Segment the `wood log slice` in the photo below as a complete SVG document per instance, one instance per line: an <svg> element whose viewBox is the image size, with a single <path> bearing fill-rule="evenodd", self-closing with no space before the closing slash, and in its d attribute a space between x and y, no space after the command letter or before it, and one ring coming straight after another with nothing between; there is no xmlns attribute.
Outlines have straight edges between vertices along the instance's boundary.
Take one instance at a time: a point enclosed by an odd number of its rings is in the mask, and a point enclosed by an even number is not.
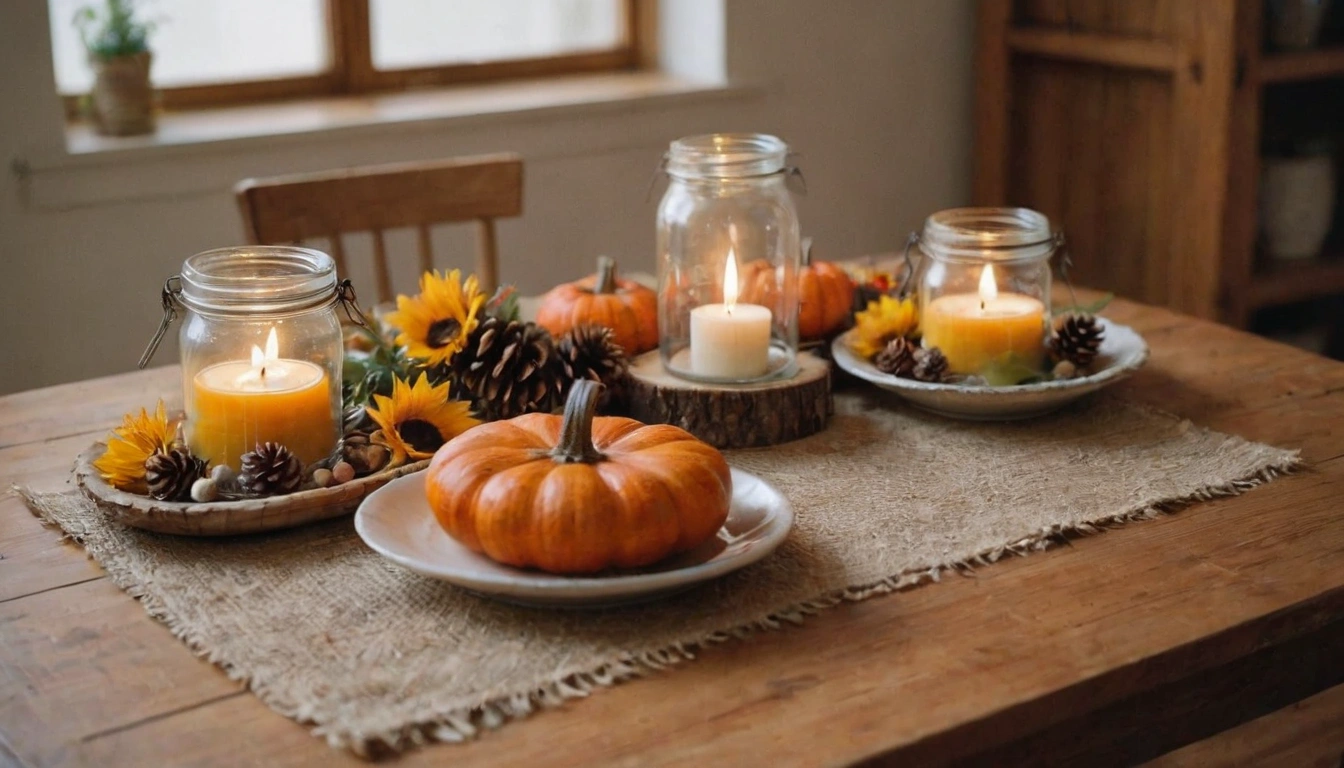
<svg viewBox="0 0 1344 768"><path fill-rule="evenodd" d="M647 424L673 424L718 448L740 448L773 445L812 435L824 429L834 409L831 395L829 363L809 353L800 353L797 358L798 372L791 378L746 385L727 385L696 382L679 378L667 371L657 349L634 358L630 370L630 416Z"/></svg>

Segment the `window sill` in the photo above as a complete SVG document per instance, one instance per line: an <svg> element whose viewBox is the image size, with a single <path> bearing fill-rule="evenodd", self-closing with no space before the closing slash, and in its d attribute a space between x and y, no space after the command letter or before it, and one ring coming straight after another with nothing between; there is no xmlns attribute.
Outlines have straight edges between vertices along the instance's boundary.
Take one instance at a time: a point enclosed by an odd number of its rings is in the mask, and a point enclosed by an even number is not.
<svg viewBox="0 0 1344 768"><path fill-rule="evenodd" d="M155 134L132 137L109 137L96 134L88 124L76 123L66 127L66 156L32 164L32 171L147 159L159 159L203 149L243 149L257 145L274 146L278 141L308 142L321 138L358 138L365 135L385 134L389 128L418 129L533 120L702 102L747 95L751 89L715 84L695 83L654 71L554 78L543 80L359 96L327 98L269 104L161 113Z"/></svg>

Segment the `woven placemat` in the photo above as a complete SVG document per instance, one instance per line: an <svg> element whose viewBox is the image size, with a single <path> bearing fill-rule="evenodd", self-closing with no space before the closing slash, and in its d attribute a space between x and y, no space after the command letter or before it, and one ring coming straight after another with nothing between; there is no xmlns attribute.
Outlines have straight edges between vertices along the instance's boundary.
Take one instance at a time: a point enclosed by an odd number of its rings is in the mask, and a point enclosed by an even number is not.
<svg viewBox="0 0 1344 768"><path fill-rule="evenodd" d="M794 504L797 526L780 550L755 566L664 602L597 613L531 609L496 603L403 570L365 548L347 517L287 532L210 540L172 537L127 528L110 521L78 493L25 494L36 513L80 541L115 581L200 654L247 684L269 707L312 726L332 745L365 754L437 740L455 742L576 695L688 659L696 646L779 626L847 599L855 600L936 579L941 570L991 562L1006 554L1042 549L1062 534L1095 532L1111 524L1153 516L1182 502L1239 492L1296 466L1297 453L1198 428L1178 418L1111 398L1094 399L1048 418L1005 424L958 423L912 410L878 393L837 395L833 424L822 434L782 446L729 452L729 462L774 483Z"/></svg>

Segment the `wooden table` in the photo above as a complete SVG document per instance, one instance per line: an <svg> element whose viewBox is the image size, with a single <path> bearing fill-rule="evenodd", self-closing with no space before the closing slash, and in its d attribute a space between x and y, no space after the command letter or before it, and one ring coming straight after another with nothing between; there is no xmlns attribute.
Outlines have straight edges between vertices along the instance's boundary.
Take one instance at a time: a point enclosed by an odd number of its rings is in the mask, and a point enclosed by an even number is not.
<svg viewBox="0 0 1344 768"><path fill-rule="evenodd" d="M1143 760L1226 731L1161 759L1165 764L1231 764L1275 753L1294 766L1323 757L1335 765L1344 746L1344 431L1344 365L1211 324L1121 301L1106 314L1140 329L1154 349L1150 365L1122 387L1126 396L1180 413L1199 424L1302 451L1310 468L1239 497L1196 505L1168 518L1136 524L903 593L840 607L792 628L718 646L675 671L619 686L487 735L467 746L437 746L409 754L400 763L473 765L838 764L886 758L906 765L969 757L996 764L1054 761L1105 765ZM332 750L191 653L57 532L40 526L15 495L0 502L0 765L354 765L355 757ZM74 455L131 409L164 394L177 401L177 369L167 367L0 398L0 480L48 489L62 486Z"/></svg>

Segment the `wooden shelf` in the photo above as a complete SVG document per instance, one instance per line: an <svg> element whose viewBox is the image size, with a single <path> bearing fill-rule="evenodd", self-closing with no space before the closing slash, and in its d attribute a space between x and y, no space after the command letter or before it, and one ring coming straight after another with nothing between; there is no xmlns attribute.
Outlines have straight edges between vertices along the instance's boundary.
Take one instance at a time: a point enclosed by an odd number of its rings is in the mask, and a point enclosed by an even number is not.
<svg viewBox="0 0 1344 768"><path fill-rule="evenodd" d="M1328 256L1299 263L1283 262L1274 263L1253 275L1249 287L1249 303L1252 309L1282 305L1340 294L1344 294L1344 255L1336 252Z"/></svg>
<svg viewBox="0 0 1344 768"><path fill-rule="evenodd" d="M1259 78L1262 83L1279 83L1338 77L1344 77L1344 45L1316 50L1299 52L1277 53L1266 54L1259 63Z"/></svg>

